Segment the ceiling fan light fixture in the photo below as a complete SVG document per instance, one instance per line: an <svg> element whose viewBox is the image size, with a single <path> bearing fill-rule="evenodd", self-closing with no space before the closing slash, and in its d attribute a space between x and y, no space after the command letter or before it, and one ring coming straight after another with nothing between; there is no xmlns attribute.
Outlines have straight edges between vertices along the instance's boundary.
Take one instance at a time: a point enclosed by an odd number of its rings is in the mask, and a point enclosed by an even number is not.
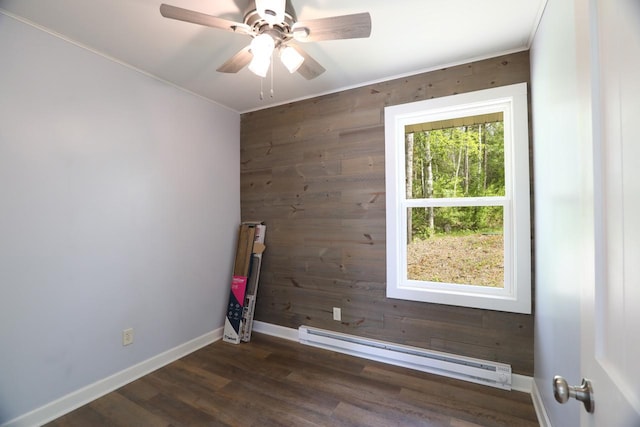
<svg viewBox="0 0 640 427"><path fill-rule="evenodd" d="M280 55L281 60L290 73L295 73L304 61L304 57L294 48L290 46L288 46L281 50Z"/></svg>
<svg viewBox="0 0 640 427"><path fill-rule="evenodd" d="M267 34L262 34L255 37L251 42L250 49L253 56L248 68L255 74L264 78L268 71L273 51L275 47L275 43L272 37Z"/></svg>
<svg viewBox="0 0 640 427"><path fill-rule="evenodd" d="M255 2L257 11L260 17L265 20L268 24L272 25L283 22L285 17L285 10L286 0L256 0Z"/></svg>

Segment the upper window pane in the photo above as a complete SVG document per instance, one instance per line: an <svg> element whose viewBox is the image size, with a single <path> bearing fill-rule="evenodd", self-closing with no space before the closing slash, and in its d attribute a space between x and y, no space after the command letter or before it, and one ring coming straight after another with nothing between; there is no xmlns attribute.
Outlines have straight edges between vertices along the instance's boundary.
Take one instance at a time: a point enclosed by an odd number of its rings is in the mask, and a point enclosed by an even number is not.
<svg viewBox="0 0 640 427"><path fill-rule="evenodd" d="M405 126L405 150L406 154L405 173L406 180L405 185L407 199L477 197L505 196L504 131L503 112L494 113L414 124Z"/></svg>

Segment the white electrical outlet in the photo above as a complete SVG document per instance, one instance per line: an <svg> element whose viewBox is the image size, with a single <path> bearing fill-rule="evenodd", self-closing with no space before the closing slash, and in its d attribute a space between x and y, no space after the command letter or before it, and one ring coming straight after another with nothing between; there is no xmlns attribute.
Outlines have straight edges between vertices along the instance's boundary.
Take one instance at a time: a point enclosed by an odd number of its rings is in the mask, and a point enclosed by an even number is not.
<svg viewBox="0 0 640 427"><path fill-rule="evenodd" d="M333 307L333 320L337 321L341 321L341 308L335 307Z"/></svg>
<svg viewBox="0 0 640 427"><path fill-rule="evenodd" d="M134 340L134 330L133 328L129 328L124 330L123 329L122 338L122 345L125 346L132 344Z"/></svg>

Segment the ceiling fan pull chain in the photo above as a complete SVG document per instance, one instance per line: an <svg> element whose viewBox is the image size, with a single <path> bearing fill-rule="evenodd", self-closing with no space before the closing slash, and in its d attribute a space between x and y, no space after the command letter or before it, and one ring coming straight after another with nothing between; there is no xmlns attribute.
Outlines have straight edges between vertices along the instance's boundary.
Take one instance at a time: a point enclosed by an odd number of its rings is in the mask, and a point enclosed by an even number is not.
<svg viewBox="0 0 640 427"><path fill-rule="evenodd" d="M260 78L260 94L259 98L261 101L264 100L263 87L263 78Z"/></svg>
<svg viewBox="0 0 640 427"><path fill-rule="evenodd" d="M270 69L271 78L271 82L270 97L273 98L274 96L273 82L274 78L273 67L273 54L272 56L272 60L270 61L270 65L271 71Z"/></svg>

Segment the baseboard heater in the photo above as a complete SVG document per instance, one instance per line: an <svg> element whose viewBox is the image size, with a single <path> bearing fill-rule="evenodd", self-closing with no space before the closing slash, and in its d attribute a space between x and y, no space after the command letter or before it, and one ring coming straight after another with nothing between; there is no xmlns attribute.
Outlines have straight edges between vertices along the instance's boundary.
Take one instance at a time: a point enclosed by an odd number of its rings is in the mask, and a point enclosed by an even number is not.
<svg viewBox="0 0 640 427"><path fill-rule="evenodd" d="M511 365L467 357L376 340L325 330L303 326L299 326L299 341L304 344L404 367L504 389L511 390Z"/></svg>

